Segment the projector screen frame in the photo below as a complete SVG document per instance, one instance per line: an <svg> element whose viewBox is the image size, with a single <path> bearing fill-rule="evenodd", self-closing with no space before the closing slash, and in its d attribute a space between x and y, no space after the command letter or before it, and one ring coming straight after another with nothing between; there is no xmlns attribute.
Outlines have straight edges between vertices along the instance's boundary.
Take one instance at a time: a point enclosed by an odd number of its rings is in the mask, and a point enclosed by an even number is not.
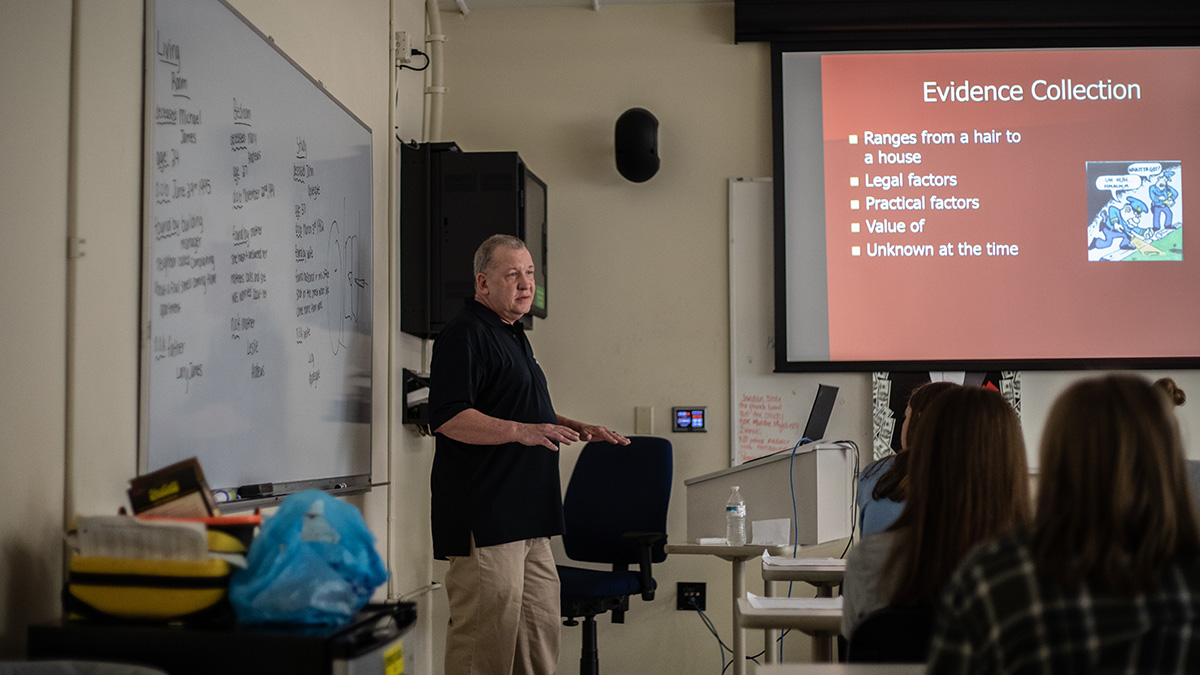
<svg viewBox="0 0 1200 675"><path fill-rule="evenodd" d="M1200 30L1191 25L1159 31L1140 29L1123 36L1115 36L1109 31L1063 31L1056 35L1042 30L983 30L967 31L956 37L941 31L902 30L883 35L867 31L851 31L839 34L829 34L802 42L772 42L771 47L772 110L774 183L774 314L776 372L845 372L947 370L985 371L990 370L1059 370L1137 368L1200 368L1200 346L1194 355L1163 357L1011 358L977 359L795 360L788 357L786 241L786 189L788 184L785 165L783 91L783 59L785 54L796 52L819 54L856 53L970 51L994 51L1200 47Z"/></svg>

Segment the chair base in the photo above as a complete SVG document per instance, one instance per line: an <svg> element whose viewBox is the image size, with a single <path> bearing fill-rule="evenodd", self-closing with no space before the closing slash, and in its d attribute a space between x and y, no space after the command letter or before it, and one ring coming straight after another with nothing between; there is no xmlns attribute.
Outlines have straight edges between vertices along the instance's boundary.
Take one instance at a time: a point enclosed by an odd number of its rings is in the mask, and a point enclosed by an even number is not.
<svg viewBox="0 0 1200 675"><path fill-rule="evenodd" d="M582 644L580 660L580 675L599 675L599 665L596 616L611 611L613 623L623 623L624 612L628 609L630 599L626 596L616 598L601 598L569 603L570 607L565 607L563 624L567 626L581 625L577 618L582 618Z"/></svg>
<svg viewBox="0 0 1200 675"><path fill-rule="evenodd" d="M594 616L584 617L582 632L582 645L580 661L580 675L599 675L599 665L596 620Z"/></svg>

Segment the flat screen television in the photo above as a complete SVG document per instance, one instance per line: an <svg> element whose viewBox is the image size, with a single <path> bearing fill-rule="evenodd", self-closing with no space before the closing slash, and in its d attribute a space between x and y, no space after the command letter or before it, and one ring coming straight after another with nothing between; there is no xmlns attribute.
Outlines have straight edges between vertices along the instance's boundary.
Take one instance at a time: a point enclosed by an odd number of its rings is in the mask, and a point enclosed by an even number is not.
<svg viewBox="0 0 1200 675"><path fill-rule="evenodd" d="M1195 367L1200 365L1200 219L1188 230L1200 198L1200 140L1195 113L1200 107L1200 48L972 49L929 51L814 52L773 46L775 182L776 371L1061 369L1083 367Z"/></svg>
<svg viewBox="0 0 1200 675"><path fill-rule="evenodd" d="M400 263L401 331L426 338L435 338L442 327L462 309L464 299L474 296L473 256L480 243L493 234L509 234L524 240L534 260L537 287L531 311L521 321L531 329L534 317L546 318L548 307L547 280L547 185L532 172L516 152L464 152L453 142L400 146Z"/></svg>
<svg viewBox="0 0 1200 675"><path fill-rule="evenodd" d="M547 317L547 197L546 184L525 166L523 180L523 197L524 201L522 209L523 238L535 264L534 276L536 284L536 289L530 313L534 316L541 318Z"/></svg>

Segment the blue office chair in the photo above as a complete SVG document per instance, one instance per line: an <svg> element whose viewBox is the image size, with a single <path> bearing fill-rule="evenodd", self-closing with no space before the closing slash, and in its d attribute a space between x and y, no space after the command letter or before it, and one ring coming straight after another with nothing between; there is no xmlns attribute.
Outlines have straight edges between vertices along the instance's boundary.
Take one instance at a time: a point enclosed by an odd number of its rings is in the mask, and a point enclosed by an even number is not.
<svg viewBox="0 0 1200 675"><path fill-rule="evenodd" d="M672 446L666 439L654 437L632 437L630 445L622 446L593 441L584 447L573 470L564 499L565 529L563 542L566 554L572 561L612 564L611 572L558 565L561 588L561 612L566 626L579 625L578 617L583 619L583 640L580 667L580 675L598 675L599 664L595 616L611 611L613 623L623 623L631 595L640 594L644 601L653 600L656 584L651 573L651 564L665 561L666 519L673 474ZM630 571L630 565L637 565L637 571Z"/></svg>

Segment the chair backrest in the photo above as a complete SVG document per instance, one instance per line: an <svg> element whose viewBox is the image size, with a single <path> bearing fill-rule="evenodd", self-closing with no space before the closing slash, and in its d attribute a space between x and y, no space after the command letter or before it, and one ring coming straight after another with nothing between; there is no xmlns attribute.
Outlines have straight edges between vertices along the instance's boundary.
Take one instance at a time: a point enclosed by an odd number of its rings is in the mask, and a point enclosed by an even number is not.
<svg viewBox="0 0 1200 675"><path fill-rule="evenodd" d="M636 543L622 540L622 534L633 532L666 532L666 521L673 476L672 444L663 437L634 436L627 447L603 442L590 442L584 447L572 472L564 499L565 529L563 540L565 553L573 560L609 564L636 564L638 560ZM653 546L652 562L661 562L665 559L664 540Z"/></svg>
<svg viewBox="0 0 1200 675"><path fill-rule="evenodd" d="M854 630L849 639L847 651L847 661L854 662L922 663L927 660L932 633L932 612L928 607L912 606L888 606L867 615Z"/></svg>

